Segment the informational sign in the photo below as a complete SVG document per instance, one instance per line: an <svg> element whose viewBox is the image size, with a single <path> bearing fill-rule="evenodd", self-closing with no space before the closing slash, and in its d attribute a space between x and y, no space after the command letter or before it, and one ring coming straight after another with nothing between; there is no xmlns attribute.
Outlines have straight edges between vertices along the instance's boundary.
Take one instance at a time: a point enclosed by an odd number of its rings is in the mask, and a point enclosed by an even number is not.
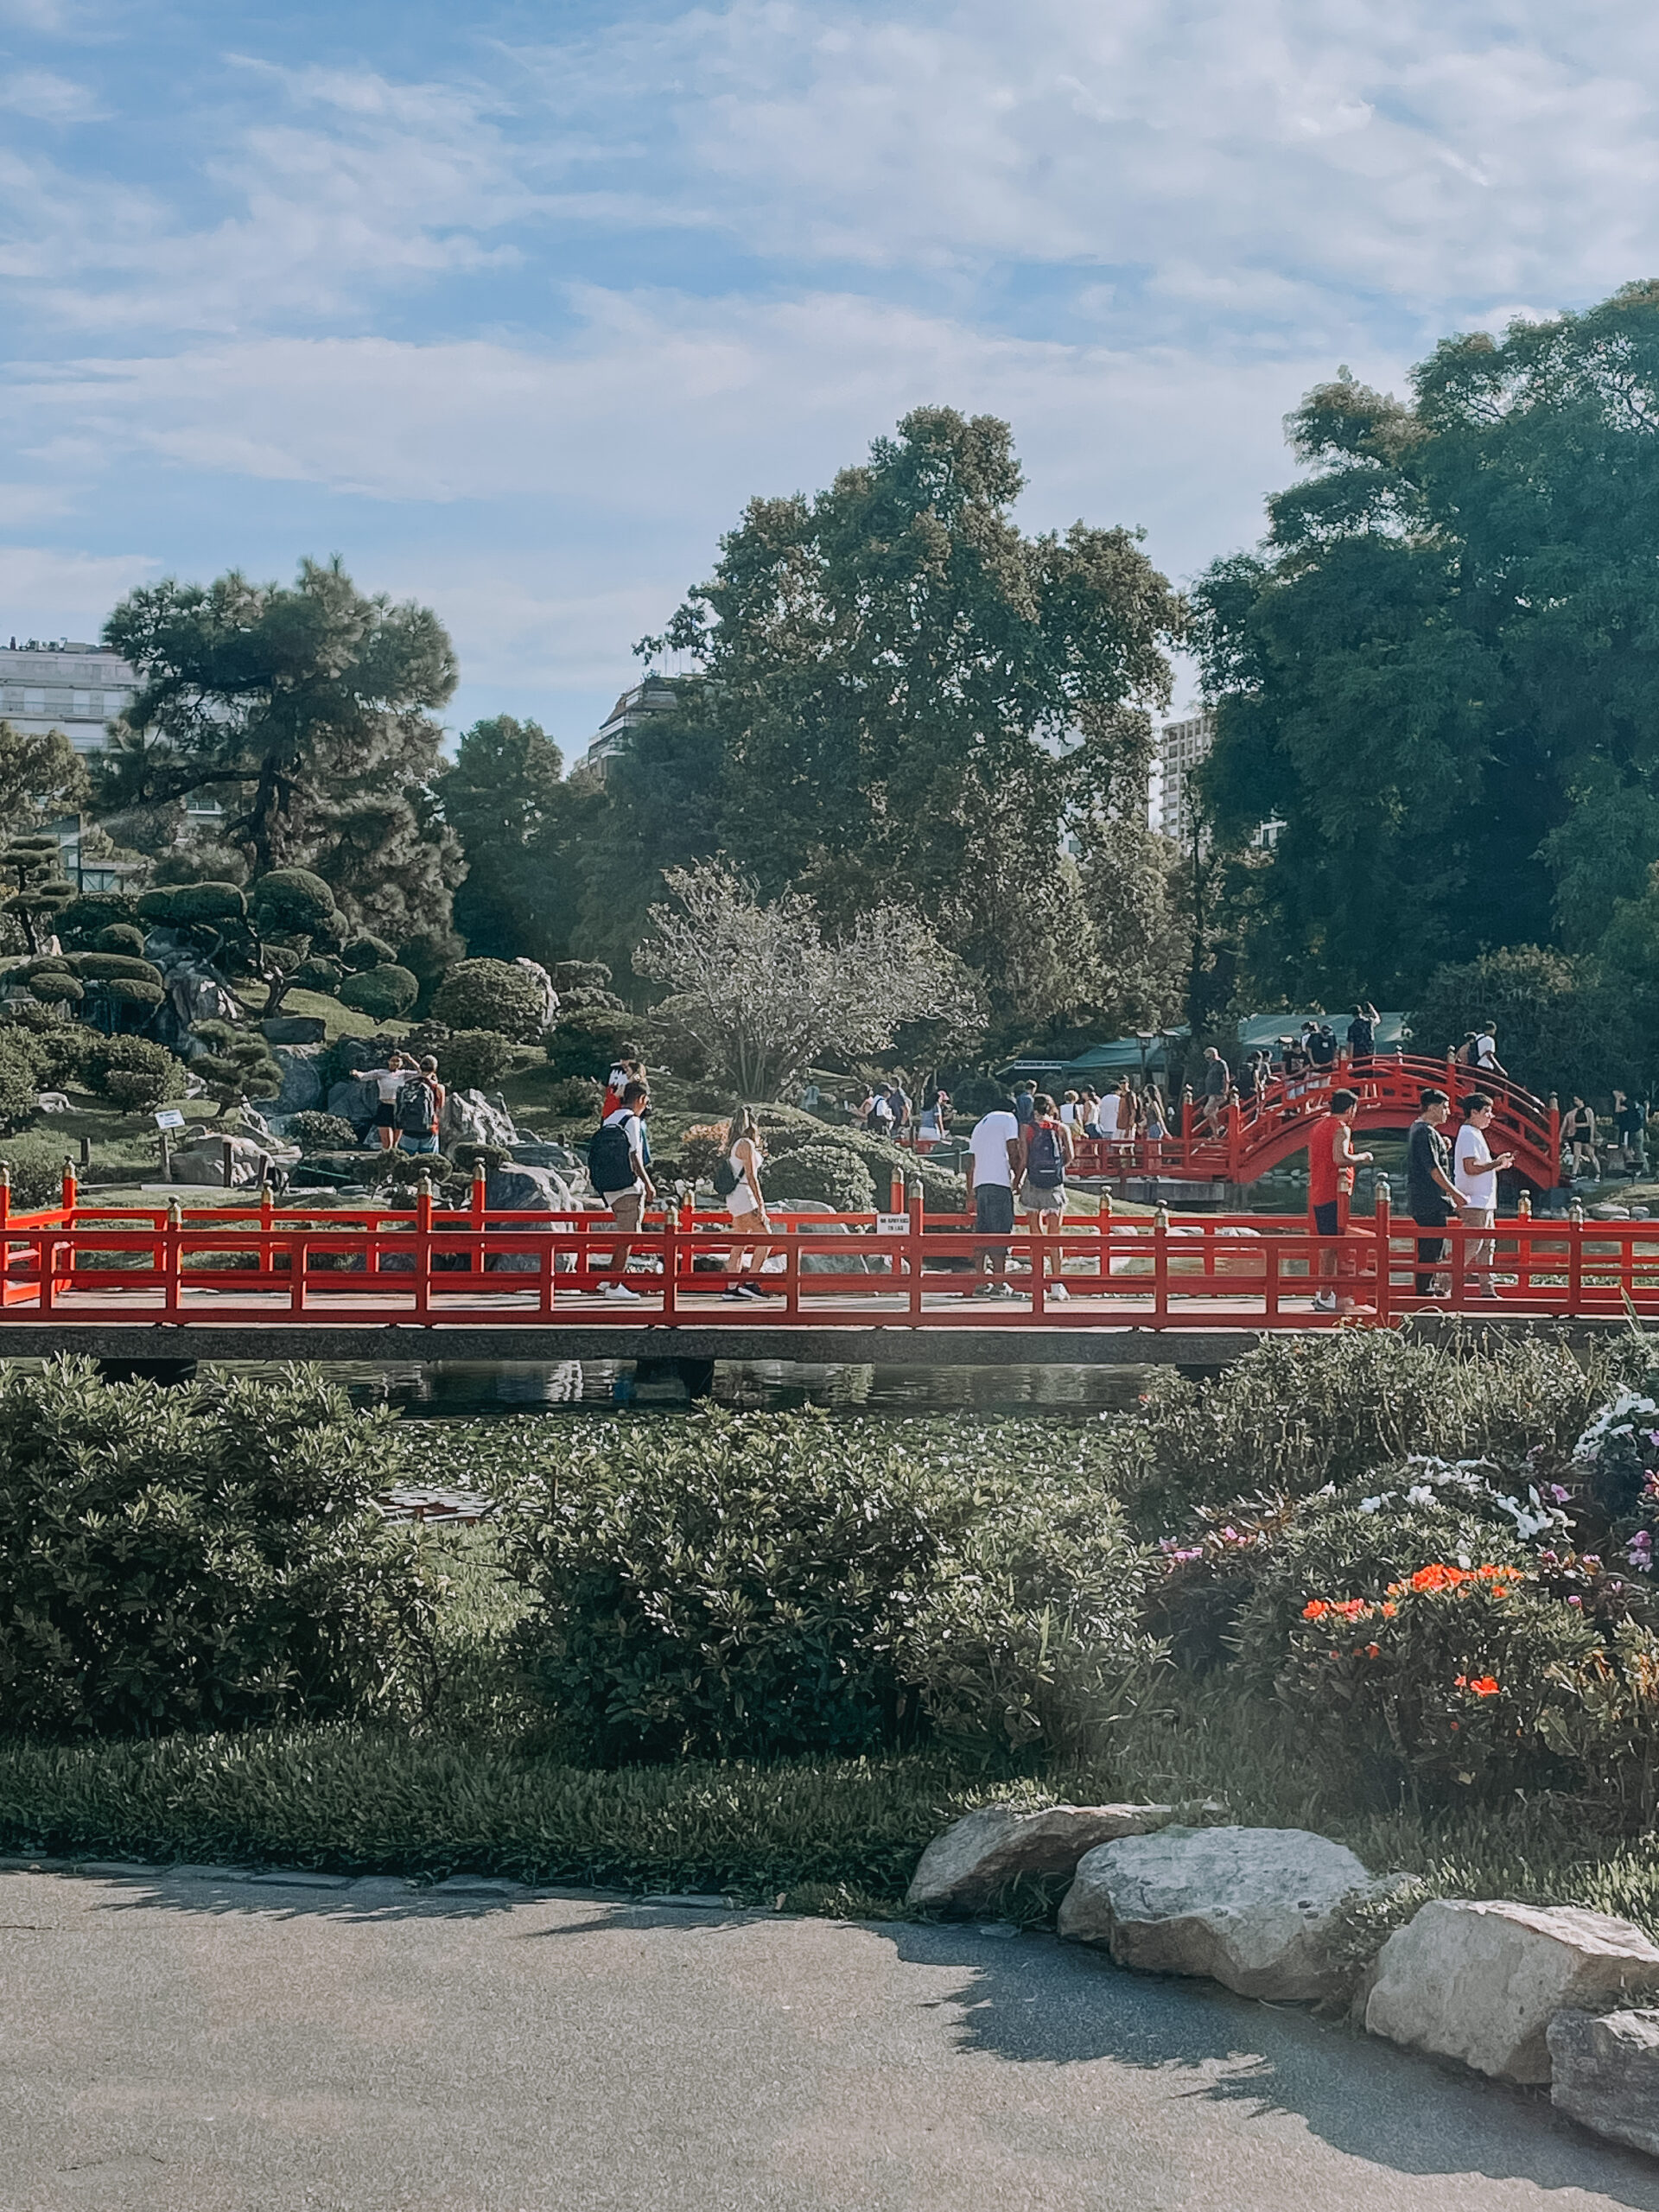
<svg viewBox="0 0 1659 2212"><path fill-rule="evenodd" d="M154 1119L158 1129L168 1130L181 1128L186 1125L186 1118L181 1110L176 1108L165 1108L155 1112Z"/></svg>
<svg viewBox="0 0 1659 2212"><path fill-rule="evenodd" d="M886 1236L902 1236L909 1233L911 1224L908 1212L879 1213L876 1217L877 1234Z"/></svg>

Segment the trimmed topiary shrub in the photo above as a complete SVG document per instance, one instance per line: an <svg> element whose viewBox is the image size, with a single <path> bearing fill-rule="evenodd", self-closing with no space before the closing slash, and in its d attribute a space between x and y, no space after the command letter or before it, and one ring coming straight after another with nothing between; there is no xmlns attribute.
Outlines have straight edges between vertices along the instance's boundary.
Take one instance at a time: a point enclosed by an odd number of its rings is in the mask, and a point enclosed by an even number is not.
<svg viewBox="0 0 1659 2212"><path fill-rule="evenodd" d="M346 971L340 962L328 956L312 956L302 960L293 972L292 983L294 988L325 995L335 995Z"/></svg>
<svg viewBox="0 0 1659 2212"><path fill-rule="evenodd" d="M170 927L243 920L247 913L247 900L240 887L228 882L210 880L194 884L160 887L140 894L136 908L140 919Z"/></svg>
<svg viewBox="0 0 1659 2212"><path fill-rule="evenodd" d="M518 1042L532 1042L542 1035L544 1025L543 994L535 978L514 963L480 957L462 962L448 970L431 1002L432 1017L454 1029L481 1029L493 1032Z"/></svg>
<svg viewBox="0 0 1659 2212"><path fill-rule="evenodd" d="M390 944L371 933L365 932L348 940L342 948L340 957L345 968L353 972L363 972L378 966L396 964L397 958L397 951Z"/></svg>
<svg viewBox="0 0 1659 2212"><path fill-rule="evenodd" d="M0 1159L10 1169L13 1212L35 1212L55 1205L60 1202L66 1154L63 1141L43 1131L31 1131L20 1137L10 1138L0 1150Z"/></svg>
<svg viewBox="0 0 1659 2212"><path fill-rule="evenodd" d="M104 1384L88 1363L64 1362L30 1376L11 1370L0 1377L0 1713L5 1730L57 1738L141 1735L367 1714L404 1669L423 1666L433 1610L416 1536L385 1524L372 1494L406 1472L395 1423L353 1411L344 1391L303 1373L162 1389L150 1383Z"/></svg>
<svg viewBox="0 0 1659 2212"><path fill-rule="evenodd" d="M184 1096L186 1072L179 1060L151 1040L133 1037L98 1038L88 1050L84 1072L88 1086L126 1111L151 1110L167 1100Z"/></svg>
<svg viewBox="0 0 1659 2212"><path fill-rule="evenodd" d="M438 1059L440 1080L449 1089L487 1088L498 1084L512 1065L518 1048L512 1039L490 1030L451 1030L442 1040L422 1046Z"/></svg>
<svg viewBox="0 0 1659 2212"><path fill-rule="evenodd" d="M556 1114L568 1117L596 1116L602 1103L605 1093L603 1084L594 1078L573 1077L559 1079L550 1085L547 1096L550 1108Z"/></svg>
<svg viewBox="0 0 1659 2212"><path fill-rule="evenodd" d="M565 992L583 989L607 990L613 981L613 969L603 963L568 960L555 963L550 969L550 979L563 1002Z"/></svg>
<svg viewBox="0 0 1659 2212"><path fill-rule="evenodd" d="M606 1009L577 1010L567 1018L562 1010L555 1027L545 1040L547 1062L556 1075L585 1077L603 1081L619 1057L640 1057L627 1048L640 1046L642 1025L638 1017Z"/></svg>
<svg viewBox="0 0 1659 2212"><path fill-rule="evenodd" d="M839 1212L870 1212L875 1211L876 1192L868 1167L857 1154L837 1144L826 1142L799 1147L765 1165L761 1178L762 1192L768 1201L785 1207L792 1202L804 1201L828 1204Z"/></svg>
<svg viewBox="0 0 1659 2212"><path fill-rule="evenodd" d="M355 1149L359 1141L353 1125L342 1117L316 1109L306 1109L288 1117L284 1126L287 1140L299 1145L305 1154Z"/></svg>
<svg viewBox="0 0 1659 2212"><path fill-rule="evenodd" d="M340 1003L376 1020L396 1020L412 1009L419 991L418 981L409 970L395 964L373 968L347 977L338 988Z"/></svg>
<svg viewBox="0 0 1659 2212"><path fill-rule="evenodd" d="M140 959L144 953L145 938L143 931L132 924L119 923L111 925L99 931L92 940L92 950L105 954L122 954Z"/></svg>
<svg viewBox="0 0 1659 2212"><path fill-rule="evenodd" d="M130 894L118 892L82 893L57 912L53 924L60 943L69 950L94 949L123 950L122 946L106 947L101 942L103 935L112 926L134 926L139 913L137 903ZM143 930L138 931L137 951L143 951Z"/></svg>

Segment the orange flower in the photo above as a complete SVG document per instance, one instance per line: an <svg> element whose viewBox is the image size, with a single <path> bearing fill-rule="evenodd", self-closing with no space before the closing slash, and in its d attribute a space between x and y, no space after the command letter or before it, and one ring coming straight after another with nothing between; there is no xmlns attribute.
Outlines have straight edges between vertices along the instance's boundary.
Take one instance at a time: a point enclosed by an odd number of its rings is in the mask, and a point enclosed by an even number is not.
<svg viewBox="0 0 1659 2212"><path fill-rule="evenodd" d="M1500 1687L1496 1678L1489 1675L1476 1679L1468 1685L1474 1694L1484 1699L1497 1695Z"/></svg>
<svg viewBox="0 0 1659 2212"><path fill-rule="evenodd" d="M1303 1610L1301 1617L1307 1621L1318 1621L1325 1618L1331 1609L1330 1605L1325 1601L1314 1599L1309 1601Z"/></svg>
<svg viewBox="0 0 1659 2212"><path fill-rule="evenodd" d="M1386 1602L1381 1606L1381 1611L1384 1618L1395 1618L1397 1613L1397 1607L1394 1603Z"/></svg>
<svg viewBox="0 0 1659 2212"><path fill-rule="evenodd" d="M1380 1655L1380 1646L1374 1642L1366 1646L1364 1656L1372 1659L1377 1658Z"/></svg>

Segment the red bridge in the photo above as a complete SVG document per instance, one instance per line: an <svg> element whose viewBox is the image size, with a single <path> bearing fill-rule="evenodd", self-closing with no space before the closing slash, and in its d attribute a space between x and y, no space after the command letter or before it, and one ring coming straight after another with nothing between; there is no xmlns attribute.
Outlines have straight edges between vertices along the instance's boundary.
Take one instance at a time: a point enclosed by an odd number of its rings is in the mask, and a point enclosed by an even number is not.
<svg viewBox="0 0 1659 2212"><path fill-rule="evenodd" d="M0 1352L15 1356L80 1349L100 1357L376 1359L449 1357L754 1357L1147 1360L1169 1332L1204 1332L1213 1347L1186 1357L1226 1357L1265 1330L1395 1325L1408 1315L1451 1313L1525 1324L1659 1316L1659 1222L1533 1218L1528 1206L1490 1232L1448 1226L1442 1252L1420 1249L1416 1224L1391 1217L1384 1192L1375 1213L1320 1239L1302 1217L1122 1217L1105 1201L1099 1217L1069 1220L1060 1234L987 1236L963 1217L923 1216L918 1185L883 1215L777 1214L765 1236L744 1236L723 1215L670 1211L625 1237L602 1211L553 1216L492 1212L480 1179L467 1206L443 1209L426 1189L405 1210L257 1206L116 1208L86 1200L68 1177L59 1205L16 1214L0 1180ZM721 1295L747 1275L766 1294L734 1301ZM1336 1313L1314 1306L1319 1292L1342 1301ZM880 1339L907 1346L893 1355L872 1349Z"/></svg>
<svg viewBox="0 0 1659 2212"><path fill-rule="evenodd" d="M1503 1077L1484 1077L1452 1061L1402 1055L1379 1056L1360 1065L1344 1062L1330 1071L1294 1080L1276 1077L1259 1100L1224 1108L1216 1126L1207 1126L1191 1099L1183 1107L1184 1130L1158 1143L1081 1139L1076 1173L1119 1181L1141 1178L1247 1185L1306 1147L1309 1122L1327 1112L1332 1090L1346 1086L1359 1094L1355 1132L1403 1132L1416 1116L1421 1090L1433 1085L1449 1093L1456 1118L1463 1099L1478 1090L1495 1098L1495 1111L1488 1138L1493 1152L1512 1151L1518 1176L1538 1191L1555 1187L1560 1182L1560 1123L1555 1102L1544 1103Z"/></svg>

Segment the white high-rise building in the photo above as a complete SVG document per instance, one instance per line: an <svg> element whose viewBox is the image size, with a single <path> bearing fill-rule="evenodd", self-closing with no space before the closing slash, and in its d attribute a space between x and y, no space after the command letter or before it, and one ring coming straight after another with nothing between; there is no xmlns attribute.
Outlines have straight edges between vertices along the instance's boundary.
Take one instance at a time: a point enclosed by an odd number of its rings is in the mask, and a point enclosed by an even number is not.
<svg viewBox="0 0 1659 2212"><path fill-rule="evenodd" d="M652 714L673 711L680 702L673 684L653 674L648 674L643 680L620 696L602 727L586 749L582 764L603 779L607 762L627 746L631 732Z"/></svg>
<svg viewBox="0 0 1659 2212"><path fill-rule="evenodd" d="M1182 719L1164 724L1160 731L1157 752L1158 786L1153 807L1153 825L1164 836L1183 842L1192 833L1188 810L1188 779L1197 764L1211 751L1217 728L1213 712L1202 709Z"/></svg>
<svg viewBox="0 0 1659 2212"><path fill-rule="evenodd" d="M137 672L114 652L99 645L66 642L43 646L32 642L20 648L14 638L9 647L0 647L0 718L24 734L44 734L56 728L64 732L78 753L91 753L105 748L106 722L124 713L139 688Z"/></svg>

